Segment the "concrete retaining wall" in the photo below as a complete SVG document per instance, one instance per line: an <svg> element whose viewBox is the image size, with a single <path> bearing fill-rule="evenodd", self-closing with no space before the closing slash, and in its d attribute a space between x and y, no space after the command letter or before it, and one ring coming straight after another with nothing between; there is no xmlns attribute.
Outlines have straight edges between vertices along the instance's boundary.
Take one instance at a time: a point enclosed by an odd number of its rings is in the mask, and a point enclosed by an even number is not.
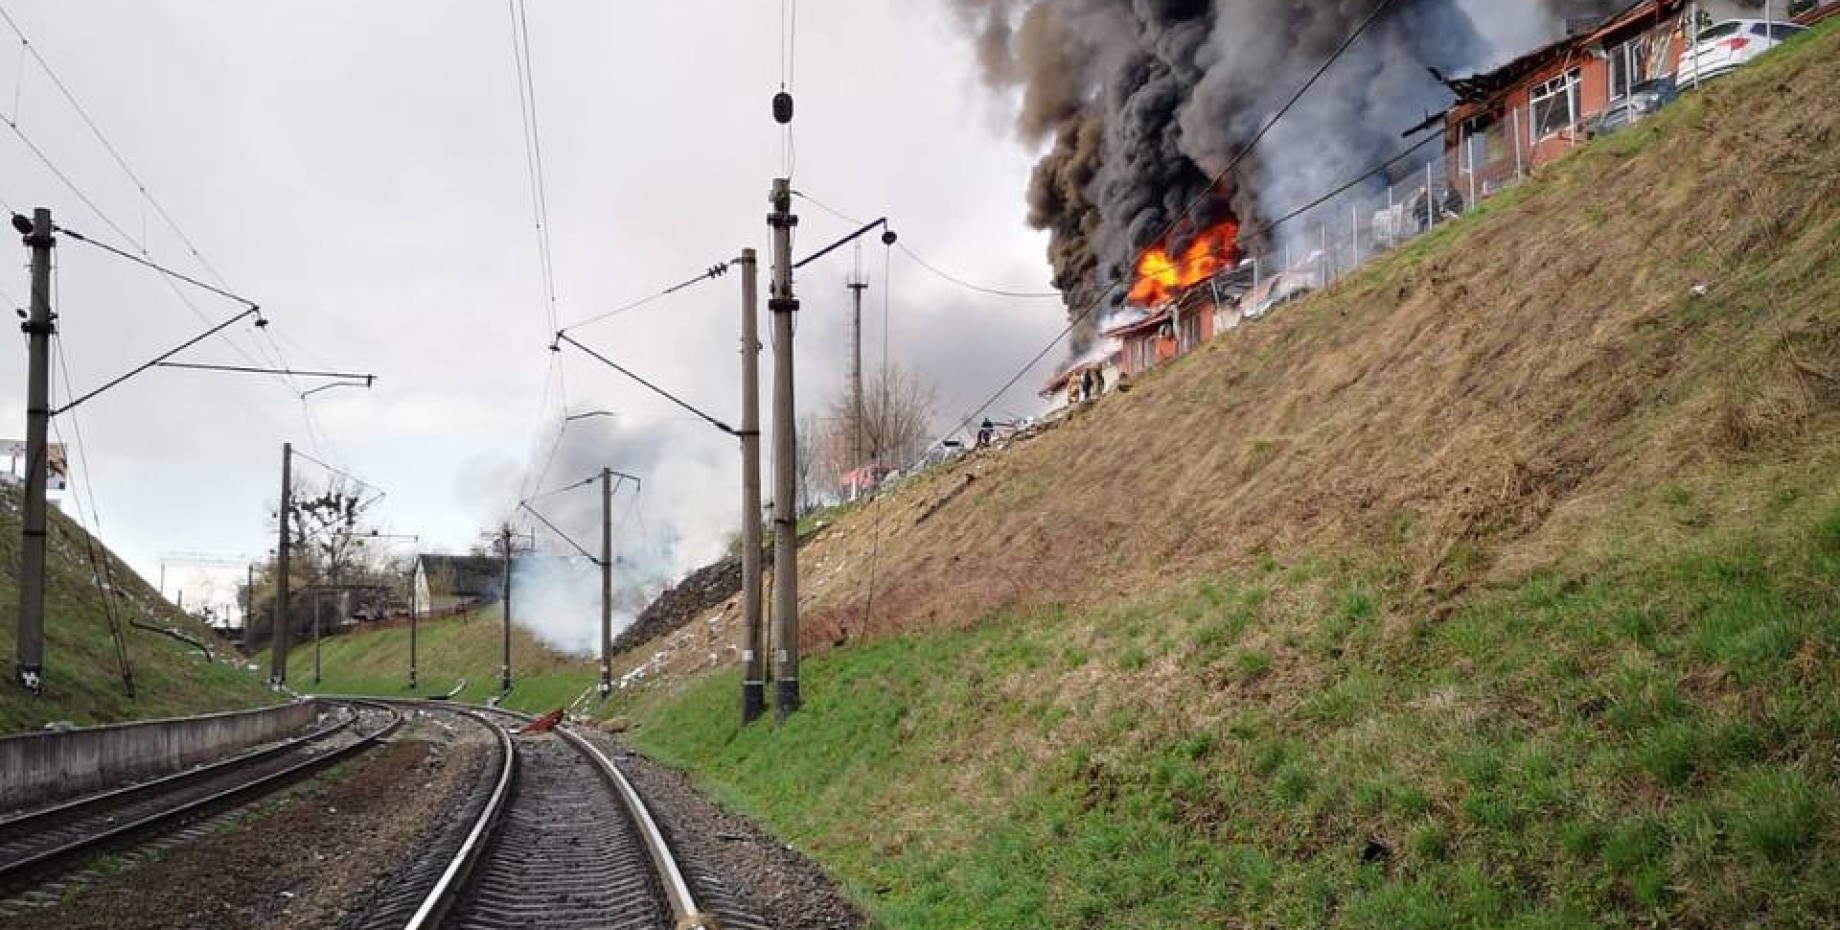
<svg viewBox="0 0 1840 930"><path fill-rule="evenodd" d="M59 799L101 790L129 780L141 780L179 771L250 747L295 735L314 722L322 708L316 701L304 700L274 707L174 719L146 721L61 732L31 733L0 737L0 811L40 805Z"/></svg>

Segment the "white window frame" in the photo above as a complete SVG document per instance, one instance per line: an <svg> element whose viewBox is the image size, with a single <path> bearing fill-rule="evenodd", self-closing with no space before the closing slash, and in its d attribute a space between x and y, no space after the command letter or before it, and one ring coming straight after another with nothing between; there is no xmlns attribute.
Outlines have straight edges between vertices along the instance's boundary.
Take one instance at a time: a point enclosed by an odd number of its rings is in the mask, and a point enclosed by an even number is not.
<svg viewBox="0 0 1840 930"><path fill-rule="evenodd" d="M1609 49L1610 102L1614 103L1627 99L1635 86L1657 78L1656 74L1648 73L1647 66L1652 62L1653 38L1648 36L1641 36ZM1619 90L1617 68L1619 62L1623 69L1622 79L1623 85Z"/></svg>
<svg viewBox="0 0 1840 930"><path fill-rule="evenodd" d="M1529 133L1535 141L1557 133L1560 130L1539 131L1538 111L1541 105L1554 98L1562 95L1566 96L1567 118L1564 129L1576 128L1579 118L1579 93L1581 82L1581 68L1572 68L1558 76L1534 86L1529 94L1528 113L1528 124L1534 131Z"/></svg>
<svg viewBox="0 0 1840 930"><path fill-rule="evenodd" d="M1610 89L1609 100L1613 103L1626 99L1637 82L1634 78L1634 42L1627 42L1616 46L1610 49L1608 55L1608 65Z"/></svg>

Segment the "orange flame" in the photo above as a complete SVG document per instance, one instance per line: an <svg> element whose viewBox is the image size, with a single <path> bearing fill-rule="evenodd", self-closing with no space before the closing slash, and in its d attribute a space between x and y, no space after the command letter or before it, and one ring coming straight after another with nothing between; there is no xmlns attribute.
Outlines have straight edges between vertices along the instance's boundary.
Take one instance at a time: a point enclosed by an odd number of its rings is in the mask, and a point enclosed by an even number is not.
<svg viewBox="0 0 1840 930"><path fill-rule="evenodd" d="M1146 251L1139 259L1136 266L1136 280L1127 297L1128 302L1146 306L1156 306L1166 302L1184 290L1210 277L1238 261L1237 239L1238 223L1229 219L1198 234L1179 256L1171 256L1163 242Z"/></svg>

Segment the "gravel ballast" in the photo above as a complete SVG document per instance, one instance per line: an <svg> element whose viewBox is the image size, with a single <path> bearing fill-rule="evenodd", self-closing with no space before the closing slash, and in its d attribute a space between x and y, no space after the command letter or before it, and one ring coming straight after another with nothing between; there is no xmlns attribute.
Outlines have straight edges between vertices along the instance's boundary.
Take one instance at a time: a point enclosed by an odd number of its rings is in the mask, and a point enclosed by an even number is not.
<svg viewBox="0 0 1840 930"><path fill-rule="evenodd" d="M679 859L703 871L720 876L728 894L779 930L850 930L870 926L867 920L815 863L742 817L725 811L698 794L684 774L651 762L607 734L579 730L610 756L639 792Z"/></svg>

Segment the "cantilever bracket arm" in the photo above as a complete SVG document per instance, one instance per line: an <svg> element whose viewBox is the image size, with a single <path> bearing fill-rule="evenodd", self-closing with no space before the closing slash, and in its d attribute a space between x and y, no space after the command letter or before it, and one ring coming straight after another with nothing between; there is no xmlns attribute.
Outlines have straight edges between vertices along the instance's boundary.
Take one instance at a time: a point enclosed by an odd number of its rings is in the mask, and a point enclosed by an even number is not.
<svg viewBox="0 0 1840 930"><path fill-rule="evenodd" d="M546 491L534 494L524 500L520 504L528 504L570 491L589 486L600 480L601 476L598 472L588 477L572 483ZM638 489L642 489L642 481L639 477L618 470L608 469L609 474L620 479L620 481L631 480ZM620 482L615 482L615 491L618 487Z"/></svg>
<svg viewBox="0 0 1840 930"><path fill-rule="evenodd" d="M866 224L805 258L794 263L793 269L800 269L874 229L879 226L885 229L883 240L884 244L890 245L894 244L896 234L891 230L886 229L888 221L886 217L881 217Z"/></svg>
<svg viewBox="0 0 1840 930"><path fill-rule="evenodd" d="M300 398L303 400L312 395L340 387L362 387L366 389L371 388L374 382L374 376L365 374L362 384L356 380L341 380L311 388L300 393Z"/></svg>
<svg viewBox="0 0 1840 930"><path fill-rule="evenodd" d="M370 388L378 377L373 374L276 368L199 363L161 361L156 363L158 367L211 372L265 374L276 374L295 377L340 379L356 386L356 382L362 381L364 387Z"/></svg>
<svg viewBox="0 0 1840 930"><path fill-rule="evenodd" d="M558 331L551 346L554 351L560 343L567 343L699 418L730 436L741 436L738 431L724 422L697 408L576 340L565 331Z"/></svg>
<svg viewBox="0 0 1840 930"><path fill-rule="evenodd" d="M518 507L531 514L546 527L556 534L583 556L595 565L605 567L605 563L600 559L589 552L559 528L546 517L526 502L519 502Z"/></svg>
<svg viewBox="0 0 1840 930"><path fill-rule="evenodd" d="M50 412L51 416L61 415L100 394L154 367L161 365L174 356L216 334L247 317L255 316L257 326L264 326L268 323L261 315L259 307L252 305L245 310L126 373Z"/></svg>

